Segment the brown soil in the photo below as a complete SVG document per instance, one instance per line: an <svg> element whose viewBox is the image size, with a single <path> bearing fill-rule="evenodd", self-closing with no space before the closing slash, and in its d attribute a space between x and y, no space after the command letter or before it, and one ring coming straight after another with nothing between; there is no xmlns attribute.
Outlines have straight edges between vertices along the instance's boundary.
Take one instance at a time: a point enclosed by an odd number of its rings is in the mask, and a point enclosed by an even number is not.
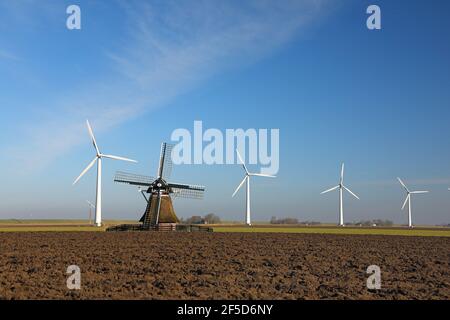
<svg viewBox="0 0 450 320"><path fill-rule="evenodd" d="M425 237L374 236L301 234L177 233L138 232L134 233L115 233L81 232L77 233L0 233L0 298L13 299L112 299L385 299L450 299L450 238ZM82 273L82 285L79 291L68 290L66 286L66 269L71 264L79 265ZM369 291L366 286L366 270L369 265L378 265L381 269L382 289L377 291Z"/></svg>

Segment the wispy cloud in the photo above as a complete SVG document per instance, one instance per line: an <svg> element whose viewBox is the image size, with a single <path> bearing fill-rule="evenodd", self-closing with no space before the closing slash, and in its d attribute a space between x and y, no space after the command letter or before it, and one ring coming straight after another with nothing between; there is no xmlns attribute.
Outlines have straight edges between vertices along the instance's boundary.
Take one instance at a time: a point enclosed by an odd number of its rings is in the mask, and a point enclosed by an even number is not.
<svg viewBox="0 0 450 320"><path fill-rule="evenodd" d="M39 120L38 124L26 124L27 132L22 139L9 153L25 162L19 166L35 170L44 166L65 153L85 139L84 128L84 118L91 118L96 127L96 131L105 131L153 108L163 106L166 101L197 86L202 81L224 69L254 62L266 56L291 40L306 26L320 15L328 1L311 0L281 1L258 0L242 2L230 1L162 1L156 7L152 4L139 1L119 2L125 13L127 36L117 41L117 46L113 46L107 50L106 55L110 60L111 66L120 76L120 80L98 86L88 85L81 93L78 89L76 99L67 99L63 101L76 101L76 104L58 101L53 102L54 107L49 116Z"/></svg>
<svg viewBox="0 0 450 320"><path fill-rule="evenodd" d="M4 59L9 60L14 60L16 61L20 60L19 57L12 53L8 51L1 49L0 50L0 60Z"/></svg>

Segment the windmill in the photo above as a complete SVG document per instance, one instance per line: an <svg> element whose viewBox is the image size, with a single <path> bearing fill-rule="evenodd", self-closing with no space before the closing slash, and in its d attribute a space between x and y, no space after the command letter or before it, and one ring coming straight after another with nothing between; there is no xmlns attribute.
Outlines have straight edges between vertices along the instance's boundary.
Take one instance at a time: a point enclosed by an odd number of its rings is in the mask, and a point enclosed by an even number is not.
<svg viewBox="0 0 450 320"><path fill-rule="evenodd" d="M97 162L97 182L96 193L95 216L95 226L101 226L102 220L102 159L105 158L124 161L137 163L137 161L122 157L111 155L102 154L99 149L91 127L88 119L86 122L89 134L91 138L96 154L95 158L89 164L82 172L73 183L74 185L83 177L85 173L89 171L93 165Z"/></svg>
<svg viewBox="0 0 450 320"><path fill-rule="evenodd" d="M340 181L338 185L334 187L324 191L320 194L323 194L339 189L339 226L344 226L344 219L343 215L344 213L343 204L343 191L345 190L348 192L357 199L359 199L359 197L344 185L343 180L344 182L344 163L342 163L341 170Z"/></svg>
<svg viewBox="0 0 450 320"><path fill-rule="evenodd" d="M233 198L235 195L245 182L246 182L246 224L251 227L251 217L250 196L250 177L255 176L265 177L276 178L276 176L264 174L250 173L247 168L238 150L236 150L237 155L240 162L245 172L245 176L232 195Z"/></svg>
<svg viewBox="0 0 450 320"><path fill-rule="evenodd" d="M117 171L114 181L119 183L123 183L138 186L147 203L146 209L143 215L139 221L142 222L142 229L147 230L158 230L160 225L171 224L175 224L179 222L174 210L171 197L178 197L196 199L202 199L206 187L195 185L168 182L171 172L172 166L171 153L173 146L166 143L162 143L161 148L159 165L156 178L153 177ZM146 188L146 191L142 190L141 187ZM148 198L145 193L149 194Z"/></svg>
<svg viewBox="0 0 450 320"><path fill-rule="evenodd" d="M410 191L405 184L400 178L397 178L398 180L405 190L407 195L402 207L402 209L403 211L405 207L408 202L408 227L411 228L413 227L412 222L412 217L411 210L412 212L411 205L411 195L414 194L422 194L430 192L428 191Z"/></svg>
<svg viewBox="0 0 450 320"><path fill-rule="evenodd" d="M92 209L96 210L95 209L95 207L90 201L86 200L87 203L89 207L89 225L93 224L92 223Z"/></svg>

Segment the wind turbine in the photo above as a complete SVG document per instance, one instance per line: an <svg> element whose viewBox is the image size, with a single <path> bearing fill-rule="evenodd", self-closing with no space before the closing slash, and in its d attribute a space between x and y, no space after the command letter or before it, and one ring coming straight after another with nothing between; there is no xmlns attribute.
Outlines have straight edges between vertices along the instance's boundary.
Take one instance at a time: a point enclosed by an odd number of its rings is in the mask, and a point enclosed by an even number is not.
<svg viewBox="0 0 450 320"><path fill-rule="evenodd" d="M324 191L320 194L323 194L339 189L339 226L344 226L344 222L343 213L344 213L343 206L343 191L345 190L348 192L357 199L359 199L360 198L343 184L344 178L344 163L342 163L341 170L340 181L338 185L334 187Z"/></svg>
<svg viewBox="0 0 450 320"><path fill-rule="evenodd" d="M246 165L244 163L240 154L236 148L237 155L239 160L242 165L245 172L245 175L243 179L234 192L232 196L233 198L235 195L245 182L246 182L246 224L251 227L250 196L250 177L253 176L276 178L276 176L264 174L250 173L247 169Z"/></svg>
<svg viewBox="0 0 450 320"><path fill-rule="evenodd" d="M96 194L95 217L95 226L101 226L102 220L102 195L101 191L102 181L102 158L107 158L124 161L137 163L137 161L122 157L111 155L102 154L99 149L91 127L88 119L86 122L89 134L92 140L92 142L96 152L96 156L82 172L78 177L73 183L74 186L81 178L85 173L89 171L92 166L97 162L97 183Z"/></svg>
<svg viewBox="0 0 450 320"><path fill-rule="evenodd" d="M402 210L404 210L407 202L408 204L408 227L411 228L413 227L412 223L411 206L411 194L421 194L430 192L428 191L410 191L405 184L400 178L397 178L398 180L405 190L407 195L402 207Z"/></svg>
<svg viewBox="0 0 450 320"><path fill-rule="evenodd" d="M92 209L96 210L95 209L95 207L90 201L86 200L87 203L89 207L89 225L91 225Z"/></svg>

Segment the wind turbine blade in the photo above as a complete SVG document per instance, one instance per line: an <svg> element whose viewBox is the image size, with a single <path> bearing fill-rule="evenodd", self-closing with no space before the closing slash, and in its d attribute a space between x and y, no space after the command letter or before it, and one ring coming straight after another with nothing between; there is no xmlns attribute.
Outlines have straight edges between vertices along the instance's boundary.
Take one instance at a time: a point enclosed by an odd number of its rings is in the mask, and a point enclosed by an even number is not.
<svg viewBox="0 0 450 320"><path fill-rule="evenodd" d="M130 162L137 163L137 161L130 159L122 157L111 155L104 155L102 154L99 156L112 159L117 160L125 161Z"/></svg>
<svg viewBox="0 0 450 320"><path fill-rule="evenodd" d="M248 171L246 166L238 150L236 148L236 151L238 158L242 165L246 173L249 174L249 171Z"/></svg>
<svg viewBox="0 0 450 320"><path fill-rule="evenodd" d="M340 187L338 186L340 185L336 186L327 190L326 190L320 193L323 194L324 194L335 190Z"/></svg>
<svg viewBox="0 0 450 320"><path fill-rule="evenodd" d="M342 185L344 178L344 165L346 164L342 163L341 169L340 182Z"/></svg>
<svg viewBox="0 0 450 320"><path fill-rule="evenodd" d="M404 182L398 177L399 178L397 178L400 183L408 193L410 192L408 188L406 186Z"/></svg>
<svg viewBox="0 0 450 320"><path fill-rule="evenodd" d="M90 164L86 167L78 177L73 183L74 186L88 170L94 165L97 160L97 156L96 158L94 158Z"/></svg>
<svg viewBox="0 0 450 320"><path fill-rule="evenodd" d="M96 148L97 155L101 154L100 153L98 146L96 142L96 140L94 136L93 131L88 120L86 120L87 128L88 126L88 131L93 143L95 150Z"/></svg>
<svg viewBox="0 0 450 320"><path fill-rule="evenodd" d="M233 198L235 195L242 186L248 177L247 174L236 189L232 195Z"/></svg>
<svg viewBox="0 0 450 320"><path fill-rule="evenodd" d="M276 178L276 176L265 174L249 173L250 176L256 176L265 177Z"/></svg>
<svg viewBox="0 0 450 320"><path fill-rule="evenodd" d="M411 194L420 194L429 193L429 191L412 191Z"/></svg>
<svg viewBox="0 0 450 320"><path fill-rule="evenodd" d="M402 209L403 211L407 203L410 198L410 194L408 194L407 197L406 197L402 207Z"/></svg>
<svg viewBox="0 0 450 320"><path fill-rule="evenodd" d="M90 207L95 208L95 207L90 201L86 200L86 201Z"/></svg>
<svg viewBox="0 0 450 320"><path fill-rule="evenodd" d="M347 187L343 186L346 191L347 191L353 196L357 199L359 200L360 198L354 193L349 189Z"/></svg>

